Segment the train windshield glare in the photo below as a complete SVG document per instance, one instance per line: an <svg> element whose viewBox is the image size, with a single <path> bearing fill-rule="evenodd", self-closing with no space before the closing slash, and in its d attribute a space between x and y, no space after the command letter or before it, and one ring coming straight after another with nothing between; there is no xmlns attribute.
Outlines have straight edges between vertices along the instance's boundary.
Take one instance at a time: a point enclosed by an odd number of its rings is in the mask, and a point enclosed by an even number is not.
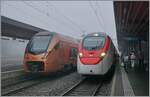
<svg viewBox="0 0 150 97"><path fill-rule="evenodd" d="M83 41L83 48L87 50L96 50L100 49L104 47L105 39L105 37L103 36L90 36L86 37Z"/></svg>
<svg viewBox="0 0 150 97"><path fill-rule="evenodd" d="M51 40L52 36L48 35L41 35L39 36L35 36L32 40L30 46L29 51L36 54L38 53L42 53L46 51L48 47Z"/></svg>

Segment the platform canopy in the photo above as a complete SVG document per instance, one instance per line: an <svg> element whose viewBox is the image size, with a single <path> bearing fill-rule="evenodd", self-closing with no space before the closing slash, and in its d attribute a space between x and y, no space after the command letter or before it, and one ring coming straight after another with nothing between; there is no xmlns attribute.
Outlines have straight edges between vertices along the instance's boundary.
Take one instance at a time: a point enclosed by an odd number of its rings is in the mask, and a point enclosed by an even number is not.
<svg viewBox="0 0 150 97"><path fill-rule="evenodd" d="M141 41L141 40L144 41L148 41L149 31L149 2L147 1L114 1L114 5L115 19L116 23L118 42L119 47L122 47L122 42L132 41L133 40L138 41L136 40Z"/></svg>
<svg viewBox="0 0 150 97"><path fill-rule="evenodd" d="M2 21L1 25L2 23L2 36L12 37L15 38L19 38L28 40L36 33L41 31L45 31L42 29L38 28L31 25L27 24L14 20L10 19L11 18L3 17L2 15L1 19Z"/></svg>

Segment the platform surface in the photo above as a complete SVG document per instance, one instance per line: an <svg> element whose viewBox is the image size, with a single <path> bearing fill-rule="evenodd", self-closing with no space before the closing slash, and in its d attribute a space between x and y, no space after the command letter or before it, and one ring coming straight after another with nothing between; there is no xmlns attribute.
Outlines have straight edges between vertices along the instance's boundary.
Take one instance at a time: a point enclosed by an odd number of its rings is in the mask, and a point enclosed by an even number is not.
<svg viewBox="0 0 150 97"><path fill-rule="evenodd" d="M149 72L147 71L142 70L139 68L135 68L131 69L128 69L128 73L127 74L132 87L135 94L135 96L149 96Z"/></svg>
<svg viewBox="0 0 150 97"><path fill-rule="evenodd" d="M120 65L116 67L115 74L113 80L113 86L112 91L114 91L110 94L113 96L149 96L149 72L143 71L138 68L129 68L128 67L127 72L125 70L123 66Z"/></svg>

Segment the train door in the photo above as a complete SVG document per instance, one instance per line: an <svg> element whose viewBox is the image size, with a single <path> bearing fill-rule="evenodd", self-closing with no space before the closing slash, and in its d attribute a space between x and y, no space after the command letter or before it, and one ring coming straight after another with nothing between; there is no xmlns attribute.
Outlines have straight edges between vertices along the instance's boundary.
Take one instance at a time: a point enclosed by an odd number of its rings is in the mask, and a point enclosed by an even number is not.
<svg viewBox="0 0 150 97"><path fill-rule="evenodd" d="M59 56L61 57L59 57L61 61L61 65L64 65L64 59L65 61L64 52L64 45L62 41L60 41L60 49Z"/></svg>
<svg viewBox="0 0 150 97"><path fill-rule="evenodd" d="M64 65L68 64L68 49L69 43L67 46L67 43L63 41L62 42L62 49L63 55L62 60L63 58L63 64L66 64Z"/></svg>
<svg viewBox="0 0 150 97"><path fill-rule="evenodd" d="M78 51L77 48L73 47L72 47L70 51L70 59L72 64L76 65L77 61L77 55Z"/></svg>

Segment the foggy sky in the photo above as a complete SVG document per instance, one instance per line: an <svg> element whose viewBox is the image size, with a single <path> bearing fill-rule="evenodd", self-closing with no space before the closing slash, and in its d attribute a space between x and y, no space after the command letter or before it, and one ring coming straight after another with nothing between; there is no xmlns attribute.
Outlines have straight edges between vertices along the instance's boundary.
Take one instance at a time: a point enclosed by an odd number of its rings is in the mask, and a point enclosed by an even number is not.
<svg viewBox="0 0 150 97"><path fill-rule="evenodd" d="M19 10L18 7L21 8L23 8L26 13L28 13L32 15L32 11L34 11L38 12L38 16L36 17L30 17L31 19L36 18L41 16L42 18L40 21L45 23L50 31L54 31L58 33L61 33L66 35L71 36L78 39L81 39L82 34L85 33L85 34L95 32L104 32L108 34L113 40L116 46L117 44L116 31L113 6L113 1L7 1L9 5L7 6L16 6L16 12L13 12L10 14L18 14L17 11ZM27 12L26 10L30 8L28 7L32 8L31 12L29 11ZM6 12L4 8L2 6L2 12ZM25 13L24 16L26 17L21 17L19 18L23 18L27 17Z"/></svg>

